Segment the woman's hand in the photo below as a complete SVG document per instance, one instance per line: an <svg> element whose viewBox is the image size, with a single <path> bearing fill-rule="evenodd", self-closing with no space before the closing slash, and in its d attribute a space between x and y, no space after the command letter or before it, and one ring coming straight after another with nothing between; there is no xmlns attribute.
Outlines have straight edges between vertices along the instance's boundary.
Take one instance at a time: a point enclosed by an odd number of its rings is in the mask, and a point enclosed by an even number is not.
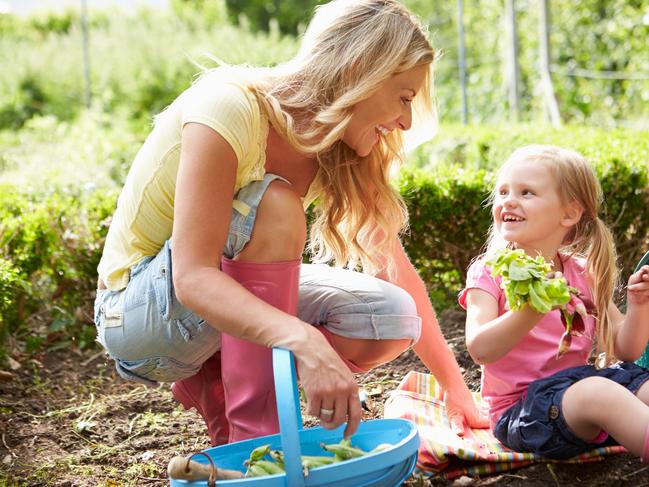
<svg viewBox="0 0 649 487"><path fill-rule="evenodd" d="M467 388L463 388L455 390L445 390L444 400L450 425L453 432L459 436L463 436L467 428L489 428L489 423L488 418L478 409L471 394Z"/></svg>
<svg viewBox="0 0 649 487"><path fill-rule="evenodd" d="M627 288L627 305L641 306L649 304L649 265L644 265L636 272L629 277Z"/></svg>
<svg viewBox="0 0 649 487"><path fill-rule="evenodd" d="M322 334L309 324L309 331L306 340L298 347L293 348L297 363L300 381L307 397L307 413L321 419L322 426L328 429L333 429L347 422L344 434L345 439L350 436L358 429L361 418L361 407L358 395L358 386L353 375L346 365L332 348Z"/></svg>

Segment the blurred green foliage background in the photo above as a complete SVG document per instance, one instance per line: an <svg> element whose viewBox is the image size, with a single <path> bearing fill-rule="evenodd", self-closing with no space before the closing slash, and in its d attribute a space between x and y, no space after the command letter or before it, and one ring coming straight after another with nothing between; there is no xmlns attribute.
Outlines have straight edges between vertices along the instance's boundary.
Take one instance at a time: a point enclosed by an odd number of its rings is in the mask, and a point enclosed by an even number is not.
<svg viewBox="0 0 649 487"><path fill-rule="evenodd" d="M209 64L207 53L231 63L273 64L290 58L297 48L299 34L319 2L312 0L170 0L170 10L140 10L133 16L111 11L90 10L89 53L93 100L105 110L126 109L132 117L149 117L170 102L191 80L197 69L195 63ZM551 0L551 50L554 83L561 113L565 122L611 127L616 126L648 128L649 107L649 3L642 0ZM0 65L10 68L0 70L0 127L17 128L34 114L52 114L65 121L74 118L83 104L83 72L82 39L78 9L23 18L0 13ZM503 0L479 0L464 3L469 104L469 120L473 123L490 123L508 120L508 111L505 80L507 39ZM427 25L439 57L436 68L438 104L443 121L458 121L462 110L458 77L458 20L454 2L431 2L427 0L405 0ZM517 0L522 121L542 120L538 46L539 2L531 0ZM569 74L581 69L605 76L626 77L630 79L597 79Z"/></svg>

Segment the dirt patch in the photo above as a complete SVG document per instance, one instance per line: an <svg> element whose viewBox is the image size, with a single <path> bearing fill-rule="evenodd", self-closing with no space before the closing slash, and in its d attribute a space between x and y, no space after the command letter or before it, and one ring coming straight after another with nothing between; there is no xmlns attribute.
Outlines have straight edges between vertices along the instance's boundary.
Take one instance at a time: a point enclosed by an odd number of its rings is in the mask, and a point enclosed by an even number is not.
<svg viewBox="0 0 649 487"><path fill-rule="evenodd" d="M193 411L184 411L172 398L168 385L150 388L125 381L117 376L110 361L102 353L67 350L56 351L35 359L18 359L21 367L14 371L12 380L0 382L0 487L27 486L85 487L96 486L167 486L166 465L171 456L188 454L209 447L202 419ZM426 480L412 476L406 484L412 486L485 485L532 486L565 485L614 486L649 486L649 467L630 454L613 456L595 464L541 464L497 475L478 478L463 477L452 482L438 479ZM409 351L393 362L358 377L361 385L371 394L373 409L368 418L382 418L384 400L409 370L427 371L413 352ZM478 389L479 371L467 355L463 339L464 314L460 312L444 312L440 319L445 334L472 389Z"/></svg>

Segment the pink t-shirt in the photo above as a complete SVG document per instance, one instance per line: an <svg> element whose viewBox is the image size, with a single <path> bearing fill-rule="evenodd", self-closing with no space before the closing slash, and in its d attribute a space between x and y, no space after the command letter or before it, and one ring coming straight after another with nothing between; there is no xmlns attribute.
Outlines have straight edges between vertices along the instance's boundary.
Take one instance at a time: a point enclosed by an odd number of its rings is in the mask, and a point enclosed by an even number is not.
<svg viewBox="0 0 649 487"><path fill-rule="evenodd" d="M489 408L489 417L493 427L503 413L524 395L530 383L538 379L547 377L557 372L571 367L585 365L591 351L595 334L595 319L590 316L585 321L585 331L582 336L573 336L569 350L560 358L555 358L560 339L565 330L559 310L553 310L543 317L531 331L503 357L494 362L482 365L481 393ZM468 270L466 286L459 296L459 303L465 310L467 292L471 289L480 289L492 295L498 301L498 316L503 314L509 310L504 292L500 287L501 278L492 276L488 267L484 265L483 259L473 263ZM592 294L587 283L583 259L562 256L563 274L571 286L580 290L583 297L592 301Z"/></svg>

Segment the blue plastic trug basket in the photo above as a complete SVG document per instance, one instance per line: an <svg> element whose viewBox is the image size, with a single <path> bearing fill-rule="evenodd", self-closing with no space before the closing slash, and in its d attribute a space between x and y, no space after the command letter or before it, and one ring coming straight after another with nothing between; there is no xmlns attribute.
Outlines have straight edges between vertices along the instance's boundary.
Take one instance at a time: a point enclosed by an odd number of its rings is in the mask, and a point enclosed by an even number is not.
<svg viewBox="0 0 649 487"><path fill-rule="evenodd" d="M300 455L326 455L319 443L338 443L343 437L344 425L334 430L329 430L319 427L304 429L300 412L295 369L292 354L287 350L273 349L274 378L280 427L280 434L271 435L211 448L204 451L219 468L245 471L244 463L254 448L266 444L284 452L286 473L262 477L218 481L217 485L229 486L300 487L304 486L369 487L391 487L399 485L411 474L416 464L419 440L416 424L404 419L379 419L362 422L352 438L352 444L366 451L372 450L380 444L389 443L392 447L369 455L313 469L305 477L301 464ZM171 487L203 487L207 485L207 481L189 481L171 479ZM196 462L209 463L203 455L194 457Z"/></svg>

